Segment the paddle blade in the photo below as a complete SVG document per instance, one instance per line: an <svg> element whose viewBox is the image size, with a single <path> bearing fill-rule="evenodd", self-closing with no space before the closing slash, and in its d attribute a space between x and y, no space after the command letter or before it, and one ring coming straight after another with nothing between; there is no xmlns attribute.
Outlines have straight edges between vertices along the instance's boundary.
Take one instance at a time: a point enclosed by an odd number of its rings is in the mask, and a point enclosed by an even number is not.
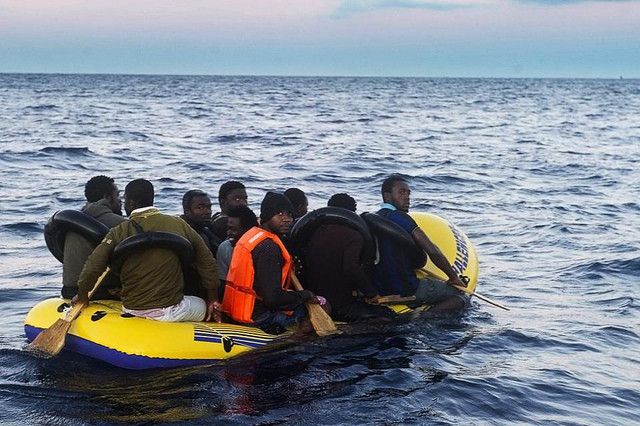
<svg viewBox="0 0 640 426"><path fill-rule="evenodd" d="M325 336L333 334L338 333L338 330L330 316L326 312L319 304L311 303L306 304L311 323L317 335L321 336Z"/></svg>
<svg viewBox="0 0 640 426"><path fill-rule="evenodd" d="M60 353L65 344L66 336L70 328L72 323L80 314L90 299L102 283L110 271L108 266L97 280L92 290L89 292L87 301L75 303L66 314L64 318L59 319L51 326L47 329L42 331L25 349L43 358L50 358L55 356Z"/></svg>
<svg viewBox="0 0 640 426"><path fill-rule="evenodd" d="M42 331L27 347L26 349L40 357L45 358L50 358L55 356L60 353L65 344L66 336L73 322L80 314L86 305L86 303L77 303L71 307L64 317L59 319L51 326L47 329Z"/></svg>
<svg viewBox="0 0 640 426"><path fill-rule="evenodd" d="M37 337L27 346L27 350L39 357L48 359L55 356L60 353L65 344L66 336L72 323L63 318L59 318L53 325L39 333Z"/></svg>
<svg viewBox="0 0 640 426"><path fill-rule="evenodd" d="M317 335L322 336L338 333L337 327L331 318L319 304L307 302L306 305L310 321ZM291 279L295 289L299 291L304 290L294 271L291 271Z"/></svg>

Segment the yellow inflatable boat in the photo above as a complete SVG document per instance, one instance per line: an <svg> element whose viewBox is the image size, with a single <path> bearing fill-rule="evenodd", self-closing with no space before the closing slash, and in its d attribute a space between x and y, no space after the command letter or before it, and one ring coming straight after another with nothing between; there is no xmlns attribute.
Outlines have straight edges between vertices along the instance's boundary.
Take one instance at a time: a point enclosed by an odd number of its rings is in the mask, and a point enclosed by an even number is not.
<svg viewBox="0 0 640 426"><path fill-rule="evenodd" d="M116 366L131 369L161 368L209 364L243 354L258 349L285 343L290 336L289 332L278 335L268 334L255 327L234 324L198 322L168 323L122 314L120 301L92 301L72 324L65 345L65 349L107 362ZM424 213L412 213L411 215L434 243L440 248L458 273L469 278L469 288L474 290L478 277L478 260L474 247L462 231L438 216ZM39 303L31 309L25 320L25 332L28 340L32 341L42 330L47 328L62 316L69 302L59 298L52 298ZM418 272L418 275L446 279L443 273L428 261ZM393 308L400 313L410 312L411 308L397 304Z"/></svg>
<svg viewBox="0 0 640 426"><path fill-rule="evenodd" d="M65 343L65 349L99 359L120 367L131 369L140 369L185 366L211 363L216 360L222 360L286 339L289 333L274 336L254 327L222 323L194 322L168 323L137 317L122 313L122 304L118 301L92 301L73 323ZM41 302L31 309L25 320L25 331L29 341L35 338L40 331L47 328L63 315L64 310L69 307L68 301L58 298L53 298Z"/></svg>

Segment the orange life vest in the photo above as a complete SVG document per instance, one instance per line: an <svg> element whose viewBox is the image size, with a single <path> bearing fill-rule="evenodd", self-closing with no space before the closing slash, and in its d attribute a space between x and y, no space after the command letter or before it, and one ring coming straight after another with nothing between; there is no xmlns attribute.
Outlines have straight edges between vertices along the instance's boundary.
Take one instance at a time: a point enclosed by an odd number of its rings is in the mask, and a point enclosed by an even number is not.
<svg viewBox="0 0 640 426"><path fill-rule="evenodd" d="M252 252L256 246L266 239L271 239L279 246L284 260L281 277L281 285L283 290L290 290L289 274L292 264L291 257L278 236L259 227L252 227L236 242L227 276L222 306L223 311L236 321L246 323L252 323L252 316L256 299L260 298L253 289L255 271L253 263Z"/></svg>

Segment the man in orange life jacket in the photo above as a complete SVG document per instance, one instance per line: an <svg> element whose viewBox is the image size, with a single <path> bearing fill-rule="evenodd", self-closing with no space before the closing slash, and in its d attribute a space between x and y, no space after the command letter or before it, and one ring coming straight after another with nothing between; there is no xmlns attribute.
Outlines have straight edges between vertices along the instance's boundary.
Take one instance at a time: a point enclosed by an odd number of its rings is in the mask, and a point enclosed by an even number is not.
<svg viewBox="0 0 640 426"><path fill-rule="evenodd" d="M227 277L227 283L223 300L223 311L234 320L243 323L251 323L265 330L278 330L301 321L307 315L304 303L308 301L315 303L323 303L325 299L316 297L313 293L307 290L297 291L290 289L290 275L292 268L292 259L280 238L288 232L292 222L293 207L290 202L283 194L268 192L261 203L260 226L251 228L238 240L234 249Z"/></svg>

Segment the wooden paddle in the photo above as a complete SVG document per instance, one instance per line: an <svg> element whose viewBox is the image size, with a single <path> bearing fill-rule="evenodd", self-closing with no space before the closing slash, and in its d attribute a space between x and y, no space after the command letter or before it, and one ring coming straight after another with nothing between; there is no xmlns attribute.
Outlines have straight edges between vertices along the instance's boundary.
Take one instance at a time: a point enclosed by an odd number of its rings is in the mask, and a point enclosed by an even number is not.
<svg viewBox="0 0 640 426"><path fill-rule="evenodd" d="M310 302L306 302L306 305L311 323L317 335L322 336L338 333L338 330L335 324L331 318L319 304ZM291 278L295 289L299 291L303 291L303 287L295 274L292 270L291 274Z"/></svg>
<svg viewBox="0 0 640 426"><path fill-rule="evenodd" d="M59 319L47 329L40 332L36 338L27 346L27 350L43 358L50 358L58 355L64 346L67 334L71 326L73 321L77 318L88 302L84 303L78 303L74 304L64 317ZM110 271L108 266L98 279L92 290L88 294L89 301Z"/></svg>
<svg viewBox="0 0 640 426"><path fill-rule="evenodd" d="M471 290L465 287L454 285L454 287L470 295L475 296L479 299L502 309L509 311L510 309L500 303L496 302L489 298ZM432 273L424 268L420 269L420 270L431 277L435 279L442 280L436 276Z"/></svg>
<svg viewBox="0 0 640 426"><path fill-rule="evenodd" d="M409 302L412 302L416 300L416 296L410 296L390 295L385 296L380 296L377 301L377 304L401 304Z"/></svg>
<svg viewBox="0 0 640 426"><path fill-rule="evenodd" d="M464 287L463 287L455 285L452 286L466 293L477 297L477 298L486 302L502 309L509 311L510 309L503 305L490 299L489 298L478 293L470 290Z"/></svg>

